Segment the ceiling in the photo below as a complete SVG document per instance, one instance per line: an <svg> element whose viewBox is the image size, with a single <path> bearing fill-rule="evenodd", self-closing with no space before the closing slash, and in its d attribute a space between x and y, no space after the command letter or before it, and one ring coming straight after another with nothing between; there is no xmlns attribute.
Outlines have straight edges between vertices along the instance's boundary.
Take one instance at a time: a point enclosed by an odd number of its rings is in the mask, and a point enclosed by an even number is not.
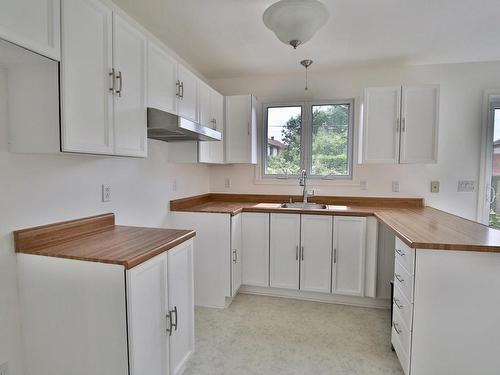
<svg viewBox="0 0 500 375"><path fill-rule="evenodd" d="M286 73L301 71L299 61L305 58L314 59L314 69L323 70L355 64L380 63L389 62L417 64L500 60L500 0L322 0L330 9L330 17L326 25L307 43L295 50L279 41L272 32L265 27L262 21L262 13L275 0L113 0L122 8L208 78L218 78Z"/></svg>

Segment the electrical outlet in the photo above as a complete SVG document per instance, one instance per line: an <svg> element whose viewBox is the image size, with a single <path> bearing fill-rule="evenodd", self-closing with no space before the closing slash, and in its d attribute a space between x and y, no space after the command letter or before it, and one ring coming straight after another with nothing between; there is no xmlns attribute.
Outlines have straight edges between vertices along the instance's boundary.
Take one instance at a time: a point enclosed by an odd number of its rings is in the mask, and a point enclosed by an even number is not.
<svg viewBox="0 0 500 375"><path fill-rule="evenodd" d="M399 181L395 180L396 181L392 181L392 192L399 192L400 190L400 188Z"/></svg>
<svg viewBox="0 0 500 375"><path fill-rule="evenodd" d="M6 362L0 365L0 375L9 375L9 373L8 362Z"/></svg>
<svg viewBox="0 0 500 375"><path fill-rule="evenodd" d="M231 182L230 178L226 177L225 180L225 188L230 188L231 186Z"/></svg>
<svg viewBox="0 0 500 375"><path fill-rule="evenodd" d="M438 181L431 181L431 193L439 193L440 187L440 182Z"/></svg>
<svg viewBox="0 0 500 375"><path fill-rule="evenodd" d="M177 181L175 178L172 183L172 191L175 192L177 191Z"/></svg>
<svg viewBox="0 0 500 375"><path fill-rule="evenodd" d="M111 186L107 184L102 184L102 202L110 202L111 200Z"/></svg>
<svg viewBox="0 0 500 375"><path fill-rule="evenodd" d="M360 180L360 189L363 190L367 190L367 180Z"/></svg>
<svg viewBox="0 0 500 375"><path fill-rule="evenodd" d="M474 192L475 190L475 181L471 180L460 180L458 183L458 192Z"/></svg>

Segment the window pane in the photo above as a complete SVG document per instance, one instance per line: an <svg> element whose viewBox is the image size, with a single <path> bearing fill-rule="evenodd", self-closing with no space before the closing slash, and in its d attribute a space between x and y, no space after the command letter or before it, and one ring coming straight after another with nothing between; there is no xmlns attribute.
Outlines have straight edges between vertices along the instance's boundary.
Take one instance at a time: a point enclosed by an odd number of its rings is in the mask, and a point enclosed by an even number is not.
<svg viewBox="0 0 500 375"><path fill-rule="evenodd" d="M267 109L267 142L266 165L266 174L279 175L284 175L299 174L301 167L301 144L302 106L292 106L290 107L271 107Z"/></svg>
<svg viewBox="0 0 500 375"><path fill-rule="evenodd" d="M336 104L332 105L318 105L312 106L312 137L311 174L325 176L344 175L349 175L349 162L348 157L350 106L349 104Z"/></svg>

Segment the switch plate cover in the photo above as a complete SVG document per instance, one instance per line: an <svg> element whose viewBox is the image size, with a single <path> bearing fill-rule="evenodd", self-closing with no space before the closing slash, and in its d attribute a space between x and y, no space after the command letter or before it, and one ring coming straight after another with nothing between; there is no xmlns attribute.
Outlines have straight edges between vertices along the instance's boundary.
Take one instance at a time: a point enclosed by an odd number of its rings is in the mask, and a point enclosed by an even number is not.
<svg viewBox="0 0 500 375"><path fill-rule="evenodd" d="M400 188L399 181L395 180L393 181L392 182L392 192L399 192L400 190Z"/></svg>
<svg viewBox="0 0 500 375"><path fill-rule="evenodd" d="M460 180L458 183L458 192L474 192L475 190L475 181L471 180Z"/></svg>
<svg viewBox="0 0 500 375"><path fill-rule="evenodd" d="M102 184L102 202L110 202L111 200L111 186L107 184Z"/></svg>
<svg viewBox="0 0 500 375"><path fill-rule="evenodd" d="M440 182L438 181L431 181L431 193L439 193L440 187Z"/></svg>

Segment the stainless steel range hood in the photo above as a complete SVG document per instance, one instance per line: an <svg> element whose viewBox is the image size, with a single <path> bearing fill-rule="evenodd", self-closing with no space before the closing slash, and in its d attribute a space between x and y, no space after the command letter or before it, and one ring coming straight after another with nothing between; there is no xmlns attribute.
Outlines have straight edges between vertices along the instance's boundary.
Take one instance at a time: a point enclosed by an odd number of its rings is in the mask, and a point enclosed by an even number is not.
<svg viewBox="0 0 500 375"><path fill-rule="evenodd" d="M222 138L222 134L218 131L176 115L154 108L147 108L147 122L148 138L170 142L175 141L220 141Z"/></svg>

